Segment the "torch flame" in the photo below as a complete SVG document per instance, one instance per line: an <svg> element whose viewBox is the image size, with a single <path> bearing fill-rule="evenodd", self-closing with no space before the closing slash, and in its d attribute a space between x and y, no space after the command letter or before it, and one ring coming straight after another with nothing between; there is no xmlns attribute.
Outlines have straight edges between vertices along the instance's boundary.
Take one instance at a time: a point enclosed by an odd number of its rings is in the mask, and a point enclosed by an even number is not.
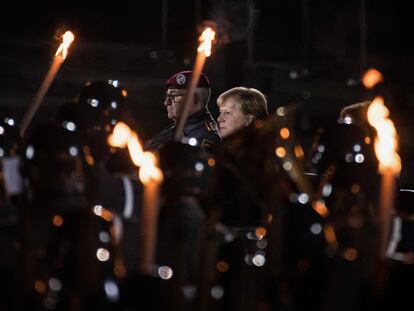
<svg viewBox="0 0 414 311"><path fill-rule="evenodd" d="M375 69L371 68L372 69L368 69L364 74L362 78L362 81L364 85L367 89L371 89L376 85L382 82L383 80L383 76L381 72Z"/></svg>
<svg viewBox="0 0 414 311"><path fill-rule="evenodd" d="M212 40L213 41L215 37L215 32L209 27L207 27L202 33L199 38L200 43L201 42L197 50L197 52L204 52L205 56L207 57L211 55Z"/></svg>
<svg viewBox="0 0 414 311"><path fill-rule="evenodd" d="M115 127L112 134L109 136L108 141L109 144L114 147L123 148L127 145L132 133L128 125L122 122L118 122Z"/></svg>
<svg viewBox="0 0 414 311"><path fill-rule="evenodd" d="M158 181L162 181L163 177L162 171L155 165L156 161L156 159L153 153L149 152L143 152L142 155L142 162L143 164L140 169L139 174L140 179L142 183L146 184L151 181L151 179Z"/></svg>
<svg viewBox="0 0 414 311"><path fill-rule="evenodd" d="M118 122L115 127L112 134L108 137L108 142L111 146L116 147L122 148L127 146L132 161L136 166L140 167L139 174L140 179L143 184L147 184L152 180L159 182L163 181L163 175L161 170L157 166L157 161L156 157L153 153L149 152L144 152L137 133L131 130L128 125L122 122Z"/></svg>
<svg viewBox="0 0 414 311"><path fill-rule="evenodd" d="M65 59L67 55L69 46L70 46L73 41L74 41L75 37L73 33L69 31L66 31L62 36L62 42L55 54L55 56L57 56L61 53L62 54L62 58Z"/></svg>
<svg viewBox="0 0 414 311"><path fill-rule="evenodd" d="M131 158L133 162L136 166L140 167L144 165L143 154L143 149L138 137L136 133L132 132L127 144L128 150Z"/></svg>
<svg viewBox="0 0 414 311"><path fill-rule="evenodd" d="M368 120L371 126L375 128L377 132L377 136L374 143L375 152L379 162L379 170L382 174L388 169L392 170L395 174L399 174L401 170L401 159L397 152L398 146L397 140L398 136L393 122L388 118L389 114L389 111L385 105L382 97L375 97L369 107L367 113Z"/></svg>

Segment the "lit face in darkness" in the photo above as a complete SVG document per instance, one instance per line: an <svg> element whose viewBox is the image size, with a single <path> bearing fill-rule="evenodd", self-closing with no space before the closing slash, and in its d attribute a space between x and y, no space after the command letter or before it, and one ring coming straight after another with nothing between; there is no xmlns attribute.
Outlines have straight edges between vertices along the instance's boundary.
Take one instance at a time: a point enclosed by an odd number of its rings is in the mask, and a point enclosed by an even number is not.
<svg viewBox="0 0 414 311"><path fill-rule="evenodd" d="M173 120L176 121L180 115L184 105L184 100L186 92L186 90L169 88L171 89L167 89L164 104L165 108L166 106L168 118Z"/></svg>
<svg viewBox="0 0 414 311"><path fill-rule="evenodd" d="M249 125L252 120L251 115L245 115L235 103L233 99L230 98L223 103L220 108L220 112L219 116L217 120L219 124L220 133L223 138L228 136L245 127Z"/></svg>

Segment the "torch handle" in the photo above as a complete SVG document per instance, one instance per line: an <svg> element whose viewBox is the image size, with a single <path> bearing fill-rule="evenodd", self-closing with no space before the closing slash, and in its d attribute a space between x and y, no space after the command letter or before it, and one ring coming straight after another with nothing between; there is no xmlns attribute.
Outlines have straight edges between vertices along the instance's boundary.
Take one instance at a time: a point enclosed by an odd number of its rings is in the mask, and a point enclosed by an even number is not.
<svg viewBox="0 0 414 311"><path fill-rule="evenodd" d="M30 105L24 115L20 124L20 135L23 137L28 126L39 107L43 99L55 77L60 67L63 62L63 58L60 56L56 56L54 61L50 68L41 85L34 97Z"/></svg>
<svg viewBox="0 0 414 311"><path fill-rule="evenodd" d="M199 80L201 72L205 62L205 57L203 53L198 52L190 80L189 87L187 88L187 92L185 98L184 106L178 120L174 135L174 141L180 141L183 135L183 130L187 119L190 106L192 103L194 98L195 90Z"/></svg>
<svg viewBox="0 0 414 311"><path fill-rule="evenodd" d="M140 230L141 256L139 264L139 268L142 274L146 275L150 275L155 262L155 256L157 239L158 223L158 216L160 201L160 185L158 181L151 181L144 185L142 216L142 222Z"/></svg>

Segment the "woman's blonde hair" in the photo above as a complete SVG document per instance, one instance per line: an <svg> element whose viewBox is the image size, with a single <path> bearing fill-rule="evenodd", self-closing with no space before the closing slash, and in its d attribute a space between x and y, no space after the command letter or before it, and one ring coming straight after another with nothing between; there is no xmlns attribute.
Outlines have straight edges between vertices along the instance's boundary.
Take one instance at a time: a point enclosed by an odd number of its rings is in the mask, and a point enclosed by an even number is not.
<svg viewBox="0 0 414 311"><path fill-rule="evenodd" d="M220 108L227 100L232 99L237 107L241 110L244 115L253 115L255 119L265 119L268 115L267 101L266 97L263 93L258 90L254 88L250 88L239 86L230 89L224 92L217 98L217 104Z"/></svg>

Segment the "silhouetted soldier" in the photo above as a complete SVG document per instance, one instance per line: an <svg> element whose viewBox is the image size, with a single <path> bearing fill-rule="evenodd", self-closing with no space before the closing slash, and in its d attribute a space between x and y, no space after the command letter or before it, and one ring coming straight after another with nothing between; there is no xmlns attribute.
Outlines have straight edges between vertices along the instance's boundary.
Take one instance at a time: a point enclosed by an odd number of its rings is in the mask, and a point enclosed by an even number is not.
<svg viewBox="0 0 414 311"><path fill-rule="evenodd" d="M138 264L138 230L140 214L141 196L142 187L137 177L135 168L127 151L109 146L108 137L112 132L117 122L121 120L125 109L127 92L119 86L117 81L93 81L85 84L80 91L77 102L67 103L60 108L56 117L56 122L69 126L75 126L84 138L90 151L93 161L91 177L92 181L90 195L95 203L100 204L114 213L121 229L119 237L127 273L134 273Z"/></svg>
<svg viewBox="0 0 414 311"><path fill-rule="evenodd" d="M19 287L22 276L19 259L21 258L22 245L21 240L22 229L21 216L21 209L25 202L25 196L26 194L23 179L21 175L21 138L14 118L9 115L1 115L0 120L0 273L5 281L0 284L0 310L15 310L18 306L19 297L21 293Z"/></svg>
<svg viewBox="0 0 414 311"><path fill-rule="evenodd" d="M23 309L40 310L84 310L89 309L116 310L120 296L119 284L123 269L118 260L114 216L108 209L93 200L89 193L91 186L91 177L93 160L88 147L79 132L54 124L42 124L35 129L25 143L25 154L23 169L29 188L29 203L25 208L23 219L25 231L23 256L25 277L24 292L22 299Z"/></svg>

